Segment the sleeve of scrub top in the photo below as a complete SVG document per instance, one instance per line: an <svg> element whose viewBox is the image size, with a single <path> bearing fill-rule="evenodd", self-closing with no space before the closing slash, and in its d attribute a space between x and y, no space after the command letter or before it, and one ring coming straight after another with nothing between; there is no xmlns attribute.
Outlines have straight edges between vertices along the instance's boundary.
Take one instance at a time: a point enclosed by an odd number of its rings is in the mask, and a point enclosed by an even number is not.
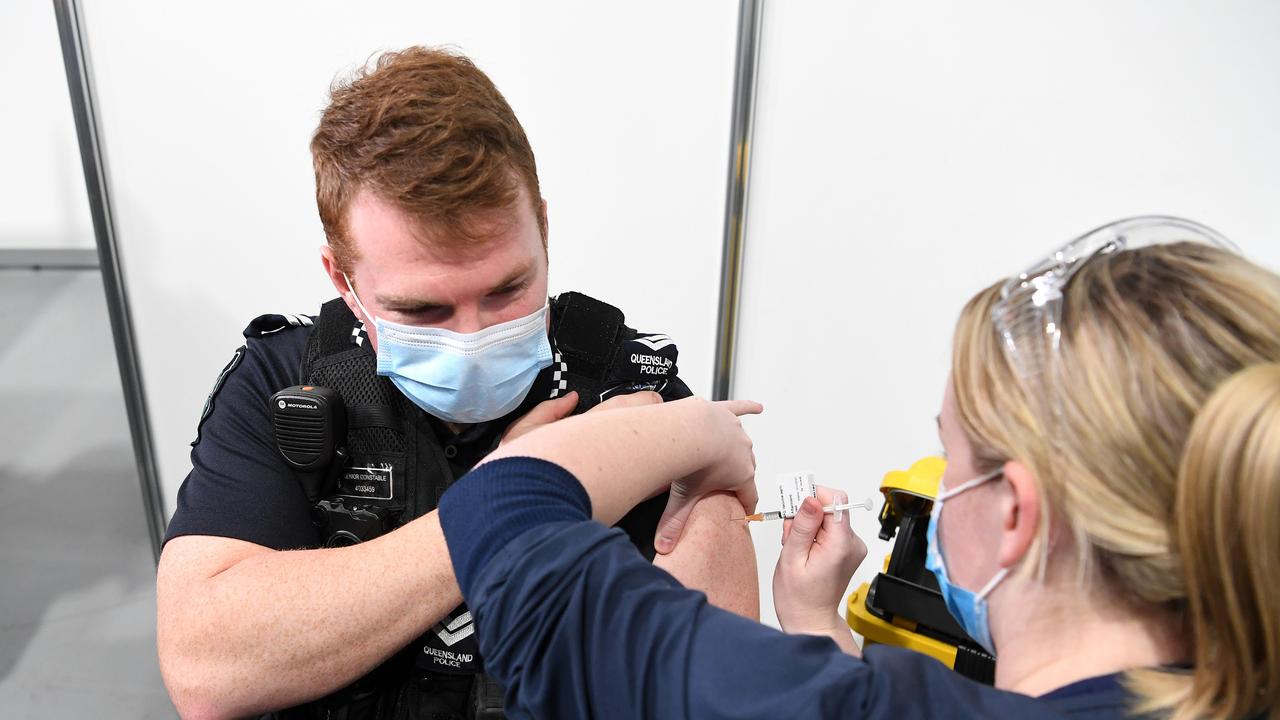
<svg viewBox="0 0 1280 720"><path fill-rule="evenodd" d="M949 717L1007 715L1019 708L1048 715L1036 701L969 682L925 656L890 648L867 653L869 662L844 654L829 638L785 634L707 604L704 594L684 588L668 574L644 561L622 533L590 521L590 501L573 476L558 466L538 460L513 458L485 465L454 486L441 503L441 519L462 590L474 614L487 671L506 688L508 711L514 717L694 718L753 718L908 717L949 711Z"/></svg>

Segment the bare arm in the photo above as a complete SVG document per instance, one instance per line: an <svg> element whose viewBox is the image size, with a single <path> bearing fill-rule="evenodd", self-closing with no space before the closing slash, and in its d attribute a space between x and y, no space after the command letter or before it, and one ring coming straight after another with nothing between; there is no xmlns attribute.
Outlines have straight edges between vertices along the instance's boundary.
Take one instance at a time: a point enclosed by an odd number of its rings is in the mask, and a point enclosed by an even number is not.
<svg viewBox="0 0 1280 720"><path fill-rule="evenodd" d="M706 592L709 603L754 620L759 620L759 582L754 547L745 523L733 520L744 515L743 507L735 496L729 493L719 492L702 497L694 507L680 543L669 554L655 556L654 564L669 572L685 586Z"/></svg>
<svg viewBox="0 0 1280 720"><path fill-rule="evenodd" d="M657 550L669 554L682 534L696 501L707 493L722 489L736 494L741 506L753 510L757 498L754 483L755 462L749 437L743 431L737 415L759 413L764 408L752 401L709 402L697 397L576 416L541 427L504 444L488 456L481 464L505 457L531 456L557 463L575 476L589 495L594 519L612 526L631 508L670 485L670 499L658 529Z"/></svg>
<svg viewBox="0 0 1280 720"><path fill-rule="evenodd" d="M721 492L707 495L698 500L691 513L680 544L666 554L656 556L654 564L670 573L685 586L705 592L712 604L755 620L759 619L758 574L753 544L745 523L732 521L744 515L742 504L733 494ZM505 434L504 445L567 416L577 404L577 392L571 392L562 398L543 402L514 424ZM595 407L589 414L596 416L608 410L658 405L663 401L657 393L643 392L613 398ZM666 488L659 487L651 489L646 499Z"/></svg>
<svg viewBox="0 0 1280 720"><path fill-rule="evenodd" d="M160 559L157 580L157 642L162 674L178 712L185 718L217 718L238 717L287 707L323 696L359 678L431 626L462 601L435 511L381 537L351 547L311 550L277 551L247 542L211 536L181 536L167 543Z"/></svg>

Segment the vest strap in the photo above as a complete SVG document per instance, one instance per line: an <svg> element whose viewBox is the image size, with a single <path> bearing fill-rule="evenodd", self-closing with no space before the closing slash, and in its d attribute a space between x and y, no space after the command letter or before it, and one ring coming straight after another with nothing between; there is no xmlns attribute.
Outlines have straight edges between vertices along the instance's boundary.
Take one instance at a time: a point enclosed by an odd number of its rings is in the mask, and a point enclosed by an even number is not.
<svg viewBox="0 0 1280 720"><path fill-rule="evenodd" d="M566 292L557 297L555 302L558 312L553 315L552 333L557 347L563 355L573 373L580 374L598 381L603 380L613 361L617 346L619 332L623 326L625 318L621 310L613 306L577 292Z"/></svg>

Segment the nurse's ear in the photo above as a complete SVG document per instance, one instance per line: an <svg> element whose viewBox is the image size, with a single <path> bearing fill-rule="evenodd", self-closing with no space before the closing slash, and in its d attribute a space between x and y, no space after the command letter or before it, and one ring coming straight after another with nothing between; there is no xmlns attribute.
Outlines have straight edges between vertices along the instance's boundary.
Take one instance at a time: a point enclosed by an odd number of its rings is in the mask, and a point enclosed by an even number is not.
<svg viewBox="0 0 1280 720"><path fill-rule="evenodd" d="M1004 463L1003 477L1008 489L1001 502L1001 533L997 561L1001 568L1009 568L1019 563L1026 555L1037 536L1042 514L1042 503L1040 490L1034 476L1027 466L1015 460Z"/></svg>

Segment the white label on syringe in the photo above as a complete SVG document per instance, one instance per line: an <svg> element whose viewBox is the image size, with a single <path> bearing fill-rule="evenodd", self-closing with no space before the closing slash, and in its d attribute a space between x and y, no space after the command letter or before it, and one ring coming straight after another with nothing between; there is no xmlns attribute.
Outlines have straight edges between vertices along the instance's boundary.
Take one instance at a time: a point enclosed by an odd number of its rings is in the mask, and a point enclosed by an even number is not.
<svg viewBox="0 0 1280 720"><path fill-rule="evenodd" d="M788 518L794 517L798 513L799 508L805 497L817 497L813 473L793 473L779 476L780 508L782 516Z"/></svg>

